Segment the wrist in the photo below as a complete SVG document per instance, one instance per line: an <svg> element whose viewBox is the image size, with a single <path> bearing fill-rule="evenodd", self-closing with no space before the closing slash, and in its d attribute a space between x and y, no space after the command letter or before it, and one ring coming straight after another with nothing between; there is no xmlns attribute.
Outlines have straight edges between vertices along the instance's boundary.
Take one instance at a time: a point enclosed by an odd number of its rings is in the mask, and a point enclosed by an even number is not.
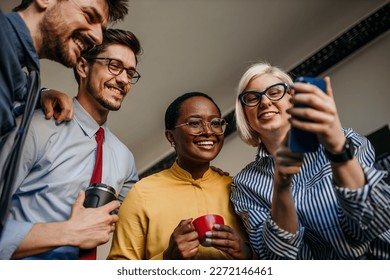
<svg viewBox="0 0 390 280"><path fill-rule="evenodd" d="M288 192L291 185L293 176L289 174L283 174L279 172L275 172L274 179L274 191L278 193L283 193L287 191Z"/></svg>
<svg viewBox="0 0 390 280"><path fill-rule="evenodd" d="M354 157L354 153L355 151L351 138L346 138L346 140L341 150L334 152L336 151L328 151L325 147L325 154L330 161L333 162L338 163L342 163L346 162L350 160Z"/></svg>
<svg viewBox="0 0 390 280"><path fill-rule="evenodd" d="M62 246L67 246L80 247L79 240L77 234L74 234L74 230L72 230L72 225L71 221L67 220L69 221L59 222L59 224L58 231L60 236L59 237L60 241L61 239Z"/></svg>
<svg viewBox="0 0 390 280"><path fill-rule="evenodd" d="M335 129L336 131L334 134L325 136L323 137L321 142L320 143L324 146L326 151L332 154L337 154L342 152L346 141L346 137L344 133L342 128L340 129Z"/></svg>

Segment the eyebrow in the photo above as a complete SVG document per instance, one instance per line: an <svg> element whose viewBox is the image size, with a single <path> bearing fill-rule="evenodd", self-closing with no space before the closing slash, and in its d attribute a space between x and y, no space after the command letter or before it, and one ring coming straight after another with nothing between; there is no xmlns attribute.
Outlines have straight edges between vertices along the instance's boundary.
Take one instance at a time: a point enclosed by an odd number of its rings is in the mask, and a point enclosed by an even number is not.
<svg viewBox="0 0 390 280"><path fill-rule="evenodd" d="M104 18L103 20L103 16L95 7L91 6L87 6L85 7L81 7L82 11L84 12L88 12L93 14L93 18L94 22L98 22L103 24ZM104 32L107 28L107 26L103 26L103 30Z"/></svg>
<svg viewBox="0 0 390 280"><path fill-rule="evenodd" d="M194 118L203 120L202 116L198 115L191 115L186 118ZM209 118L211 117L212 119L215 118L222 118L221 116L217 115L210 115Z"/></svg>
<svg viewBox="0 0 390 280"><path fill-rule="evenodd" d="M136 68L132 66L128 67L125 67L125 66L122 60L112 57L106 57L112 60L118 61L119 62L123 65L124 69L131 70L137 71L136 70Z"/></svg>

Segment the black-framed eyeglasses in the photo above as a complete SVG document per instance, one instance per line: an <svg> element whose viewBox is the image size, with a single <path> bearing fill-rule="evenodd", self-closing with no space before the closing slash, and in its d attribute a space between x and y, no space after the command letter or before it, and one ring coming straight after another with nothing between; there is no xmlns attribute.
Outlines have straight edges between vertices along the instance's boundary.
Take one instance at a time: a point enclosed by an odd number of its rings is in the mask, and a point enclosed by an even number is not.
<svg viewBox="0 0 390 280"><path fill-rule="evenodd" d="M264 95L270 100L274 102L276 102L282 99L286 93L288 88L287 84L283 82L281 82L270 86L263 91L259 92L260 91L247 91L243 92L239 95L239 99L243 105L250 107L253 107L259 104L261 100L263 95Z"/></svg>
<svg viewBox="0 0 390 280"><path fill-rule="evenodd" d="M214 134L218 135L222 135L225 131L226 127L228 123L224 119L220 118L215 118L210 121L211 122L206 122L201 119L192 119L185 123L177 125L173 128L177 128L183 126L187 126L189 129L191 135L196 135L194 136L200 135L204 132L207 126L209 127Z"/></svg>
<svg viewBox="0 0 390 280"><path fill-rule="evenodd" d="M90 60L103 60L108 61L108 64L107 64L109 72L115 76L117 76L121 74L125 69L126 71L127 77L129 81L129 83L133 84L137 83L141 76L135 69L131 68L125 68L122 62L119 60L113 58L109 58L89 57L85 57L85 59Z"/></svg>

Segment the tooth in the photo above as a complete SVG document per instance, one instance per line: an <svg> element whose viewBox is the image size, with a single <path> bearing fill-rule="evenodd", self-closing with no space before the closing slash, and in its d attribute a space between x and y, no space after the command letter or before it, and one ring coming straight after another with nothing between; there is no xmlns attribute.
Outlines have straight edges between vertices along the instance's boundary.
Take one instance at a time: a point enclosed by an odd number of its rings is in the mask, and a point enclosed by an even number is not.
<svg viewBox="0 0 390 280"><path fill-rule="evenodd" d="M82 41L77 38L73 38L73 40L75 43L80 49L82 52L85 48L85 46L82 42Z"/></svg>
<svg viewBox="0 0 390 280"><path fill-rule="evenodd" d="M202 142L198 142L198 145L204 146L202 145L207 146L213 145L213 142L211 141L200 141Z"/></svg>
<svg viewBox="0 0 390 280"><path fill-rule="evenodd" d="M116 88L112 87L108 87L108 89L118 94L122 94L122 91Z"/></svg>

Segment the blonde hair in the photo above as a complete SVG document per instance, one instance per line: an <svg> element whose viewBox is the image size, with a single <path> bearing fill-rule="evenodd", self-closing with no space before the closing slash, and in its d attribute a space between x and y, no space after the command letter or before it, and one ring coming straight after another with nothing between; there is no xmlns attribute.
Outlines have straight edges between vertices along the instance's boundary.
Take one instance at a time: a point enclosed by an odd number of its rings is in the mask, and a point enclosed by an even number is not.
<svg viewBox="0 0 390 280"><path fill-rule="evenodd" d="M255 130L250 127L247 120L243 109L243 105L238 98L239 94L243 92L251 80L264 74L270 74L284 82L285 82L289 85L293 83L292 79L285 71L278 67L272 65L267 62L260 62L254 64L250 66L246 72L242 76L238 85L236 99L235 112L236 124L238 133L240 137L243 141L249 145L254 146L259 146L261 142L259 135Z"/></svg>

